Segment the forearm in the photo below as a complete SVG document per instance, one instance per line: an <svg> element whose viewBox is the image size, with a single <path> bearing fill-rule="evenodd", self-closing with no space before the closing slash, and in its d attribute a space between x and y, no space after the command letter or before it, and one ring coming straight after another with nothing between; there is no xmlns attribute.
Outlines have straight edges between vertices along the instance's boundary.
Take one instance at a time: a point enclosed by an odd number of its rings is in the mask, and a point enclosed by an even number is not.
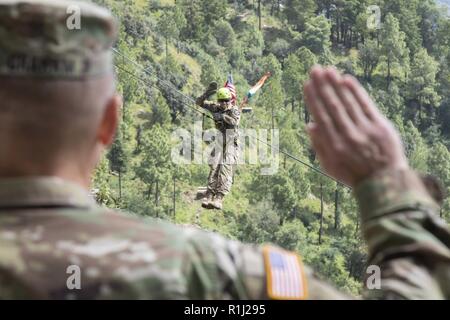
<svg viewBox="0 0 450 320"><path fill-rule="evenodd" d="M215 102L204 100L201 106L201 107L211 112L212 113L216 113L218 110L218 106Z"/></svg>
<svg viewBox="0 0 450 320"><path fill-rule="evenodd" d="M238 126L239 122L239 118L235 118L235 117L227 115L223 115L223 121L230 125L235 127Z"/></svg>
<svg viewBox="0 0 450 320"><path fill-rule="evenodd" d="M199 97L196 100L196 105L198 106L203 107L203 105L207 98L205 95L203 95Z"/></svg>
<svg viewBox="0 0 450 320"><path fill-rule="evenodd" d="M407 299L448 298L448 292L437 283L445 283L441 277L446 277L445 273L437 271L443 268L450 268L450 232L444 222L438 218L439 207L427 191L419 176L412 171L405 170L380 173L376 176L362 183L354 190L360 206L363 233L368 246L369 256L369 264L379 266L381 270L381 290L368 292L369 296L380 298L402 298Z"/></svg>

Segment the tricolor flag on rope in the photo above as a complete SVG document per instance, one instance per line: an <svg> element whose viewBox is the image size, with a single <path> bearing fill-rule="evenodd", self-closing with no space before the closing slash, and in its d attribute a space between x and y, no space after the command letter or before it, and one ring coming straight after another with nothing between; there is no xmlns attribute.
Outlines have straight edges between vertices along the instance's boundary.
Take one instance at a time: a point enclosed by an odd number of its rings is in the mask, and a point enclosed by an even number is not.
<svg viewBox="0 0 450 320"><path fill-rule="evenodd" d="M241 106L241 109L245 106L256 93L264 84L267 79L272 75L270 74L272 73L268 72L257 82L257 84L252 87L248 92L246 96L242 102L240 108Z"/></svg>
<svg viewBox="0 0 450 320"><path fill-rule="evenodd" d="M231 103L234 105L236 104L237 98L236 89L233 82L233 78L231 72L228 76L227 80L224 86L224 87L229 89L232 95Z"/></svg>

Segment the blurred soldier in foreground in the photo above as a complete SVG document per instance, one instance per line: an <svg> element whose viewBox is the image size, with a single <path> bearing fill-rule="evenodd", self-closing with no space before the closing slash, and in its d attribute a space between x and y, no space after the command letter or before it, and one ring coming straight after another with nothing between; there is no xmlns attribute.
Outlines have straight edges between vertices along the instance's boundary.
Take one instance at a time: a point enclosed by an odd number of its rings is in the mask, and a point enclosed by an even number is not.
<svg viewBox="0 0 450 320"><path fill-rule="evenodd" d="M88 193L91 175L105 148L112 142L117 124L120 101L115 92L110 48L116 34L116 25L109 13L95 6L63 1L40 0L28 1L13 0L0 5L0 150L0 298L57 299L227 299L324 299L348 298L317 278L309 268L303 266L298 255L273 246L258 247L227 240L217 235L153 220L142 220L97 206ZM449 232L435 214L438 209L419 178L409 169L397 134L377 110L363 89L353 79L343 78L335 71L316 68L305 90L309 107L317 122L308 128L323 166L332 174L353 186L361 207L363 227L369 246L371 262L380 266L383 272L382 289L377 291L380 298L449 298ZM72 4L82 6L81 30L68 30L65 21L67 7ZM71 282L78 269L81 280Z"/></svg>
<svg viewBox="0 0 450 320"><path fill-rule="evenodd" d="M219 140L214 142L216 146L213 150L210 160L210 172L208 178L208 183L204 201L201 206L208 209L215 209L222 210L224 196L229 193L233 182L233 166L237 163L238 149L238 136L237 131L240 120L240 112L238 107L231 103L232 97L231 91L225 87L217 90L217 83L213 82L209 86L203 95L197 99L196 103L212 113L216 128L220 134ZM209 101L206 99L213 94L217 94L217 102Z"/></svg>
<svg viewBox="0 0 450 320"><path fill-rule="evenodd" d="M439 207L433 197L438 201L442 200L442 195L428 176L423 180L409 167L399 135L391 124L378 110L362 86L352 77L339 75L335 70L316 67L311 71L311 79L304 88L307 105L315 120L308 128L313 145L322 166L329 174L353 187L360 208L362 228L369 252L369 264L381 267L381 290L369 290L367 296L373 298L412 299L450 299L450 232L448 226L439 217Z"/></svg>

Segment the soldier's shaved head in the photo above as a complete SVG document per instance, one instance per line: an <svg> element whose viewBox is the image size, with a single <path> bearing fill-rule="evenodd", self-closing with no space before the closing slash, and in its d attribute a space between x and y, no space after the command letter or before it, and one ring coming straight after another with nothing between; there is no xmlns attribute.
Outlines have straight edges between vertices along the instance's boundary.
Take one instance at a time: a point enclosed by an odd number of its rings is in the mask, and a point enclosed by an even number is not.
<svg viewBox="0 0 450 320"><path fill-rule="evenodd" d="M88 172L98 159L102 147L111 141L117 119L116 113L119 103L115 97L114 81L112 76L104 76L83 80L52 80L32 79L13 77L0 77L0 175L4 176L60 174L54 170L79 170Z"/></svg>
<svg viewBox="0 0 450 320"><path fill-rule="evenodd" d="M90 173L105 147L112 141L118 117L117 112L120 102L115 94L111 48L117 36L117 23L108 10L95 5L81 1L51 0L9 0L0 3L0 177L33 176L57 176L88 185ZM70 5L79 8L80 19L78 27L69 27L70 14L67 9Z"/></svg>

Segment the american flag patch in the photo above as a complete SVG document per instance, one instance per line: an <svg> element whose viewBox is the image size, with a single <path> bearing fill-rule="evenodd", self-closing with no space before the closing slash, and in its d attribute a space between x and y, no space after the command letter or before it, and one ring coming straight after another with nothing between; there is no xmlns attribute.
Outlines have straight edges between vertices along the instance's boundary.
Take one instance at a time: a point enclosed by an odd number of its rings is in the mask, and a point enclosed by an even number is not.
<svg viewBox="0 0 450 320"><path fill-rule="evenodd" d="M264 257L267 276L267 291L269 298L280 300L302 300L307 298L307 286L302 263L299 255L298 254L270 246L266 246L264 249Z"/></svg>

